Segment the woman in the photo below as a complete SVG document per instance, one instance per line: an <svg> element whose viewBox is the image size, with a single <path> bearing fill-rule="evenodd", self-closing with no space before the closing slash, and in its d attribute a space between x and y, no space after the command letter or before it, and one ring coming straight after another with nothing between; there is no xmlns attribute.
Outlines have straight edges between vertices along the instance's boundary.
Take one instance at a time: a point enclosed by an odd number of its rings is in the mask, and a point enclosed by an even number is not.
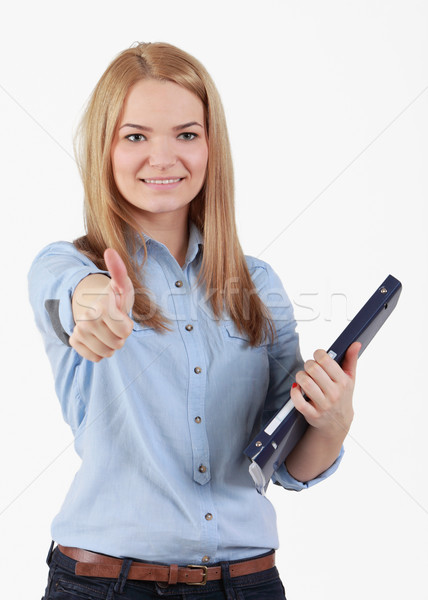
<svg viewBox="0 0 428 600"><path fill-rule="evenodd" d="M224 113L216 88L203 66L187 53L165 43L142 44L122 52L109 66L93 92L80 129L80 167L85 190L86 235L71 243L59 241L44 248L34 261L29 274L30 298L51 364L64 418L74 431L76 451L83 461L62 507L52 525L52 543L48 556L50 571L44 599L99 598L147 599L164 595L175 598L207 596L211 599L286 598L274 562L274 551L278 546L274 508L254 489L243 450L256 432L290 396L309 423L308 431L274 476L275 483L296 491L320 482L336 470L342 454L342 444L353 418L352 397L359 344L351 346L342 369L323 351L317 349L312 360L302 364L292 309L278 276L266 262L243 255L236 233L233 194L233 174Z"/></svg>

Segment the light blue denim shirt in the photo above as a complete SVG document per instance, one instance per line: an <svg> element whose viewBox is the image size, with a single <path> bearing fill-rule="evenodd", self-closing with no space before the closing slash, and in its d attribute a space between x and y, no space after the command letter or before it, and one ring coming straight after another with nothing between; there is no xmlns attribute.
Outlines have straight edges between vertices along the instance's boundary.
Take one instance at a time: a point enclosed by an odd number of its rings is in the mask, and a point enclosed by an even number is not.
<svg viewBox="0 0 428 600"><path fill-rule="evenodd" d="M59 543L120 557L125 556L161 563L211 563L254 556L278 547L275 511L269 499L258 494L248 471L249 461L242 452L265 421L286 402L296 371L303 368L292 308L278 276L266 262L250 256L245 257L255 286L274 317L278 335L277 342L252 349L230 319L215 320L202 290L195 286L203 251L203 237L193 223L184 267L180 267L165 245L146 236L148 259L143 268L144 283L172 324L172 331L164 334L136 323L123 348L97 364L82 358L67 342L74 326L70 300L76 286L86 275L102 272L69 242L56 242L43 249L34 260L29 273L30 299L52 368L57 393L64 418L74 433L76 450L82 461L61 509L52 524L52 538ZM283 465L273 479L288 490L300 490L319 482L336 470L343 450L334 464L319 477L304 484L292 478Z"/></svg>

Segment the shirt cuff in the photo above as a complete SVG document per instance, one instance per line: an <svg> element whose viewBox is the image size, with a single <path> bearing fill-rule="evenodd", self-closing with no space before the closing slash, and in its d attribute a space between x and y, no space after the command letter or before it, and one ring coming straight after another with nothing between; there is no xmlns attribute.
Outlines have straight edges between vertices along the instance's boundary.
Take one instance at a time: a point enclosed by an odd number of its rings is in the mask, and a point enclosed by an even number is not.
<svg viewBox="0 0 428 600"><path fill-rule="evenodd" d="M72 311L72 296L78 284L87 276L93 274L102 274L110 277L110 274L106 271L99 270L94 267L83 267L73 271L61 287L62 289L59 298L59 320L64 331L70 336L74 329L75 324Z"/></svg>
<svg viewBox="0 0 428 600"><path fill-rule="evenodd" d="M307 482L302 482L292 477L289 473L284 462L281 466L272 476L272 480L275 484L280 485L286 489L298 491L308 488L326 479L336 471L341 461L344 454L344 448L343 445L338 456L334 463L322 473L315 478Z"/></svg>

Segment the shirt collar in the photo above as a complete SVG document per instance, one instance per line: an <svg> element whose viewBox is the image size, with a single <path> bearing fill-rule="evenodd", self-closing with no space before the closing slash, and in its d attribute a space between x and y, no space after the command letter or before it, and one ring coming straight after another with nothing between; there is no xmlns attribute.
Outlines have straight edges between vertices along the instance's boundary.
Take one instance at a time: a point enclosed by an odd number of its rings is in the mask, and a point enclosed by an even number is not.
<svg viewBox="0 0 428 600"><path fill-rule="evenodd" d="M189 239L185 262L185 266L194 260L198 254L200 248L203 248L203 235L194 222L190 220L189 231ZM151 245L165 247L162 243L149 236L147 233L141 232L148 249L148 253Z"/></svg>

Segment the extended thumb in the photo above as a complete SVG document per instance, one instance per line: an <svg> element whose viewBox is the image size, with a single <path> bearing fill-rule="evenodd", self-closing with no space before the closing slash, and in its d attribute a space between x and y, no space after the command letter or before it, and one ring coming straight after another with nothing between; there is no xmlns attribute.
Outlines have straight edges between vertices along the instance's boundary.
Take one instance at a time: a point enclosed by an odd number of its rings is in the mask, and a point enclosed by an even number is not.
<svg viewBox="0 0 428 600"><path fill-rule="evenodd" d="M107 248L104 253L104 258L106 265L111 277L111 284L116 293L120 293L121 294L125 292L128 286L128 276L125 264L124 263L117 251L112 248Z"/></svg>

